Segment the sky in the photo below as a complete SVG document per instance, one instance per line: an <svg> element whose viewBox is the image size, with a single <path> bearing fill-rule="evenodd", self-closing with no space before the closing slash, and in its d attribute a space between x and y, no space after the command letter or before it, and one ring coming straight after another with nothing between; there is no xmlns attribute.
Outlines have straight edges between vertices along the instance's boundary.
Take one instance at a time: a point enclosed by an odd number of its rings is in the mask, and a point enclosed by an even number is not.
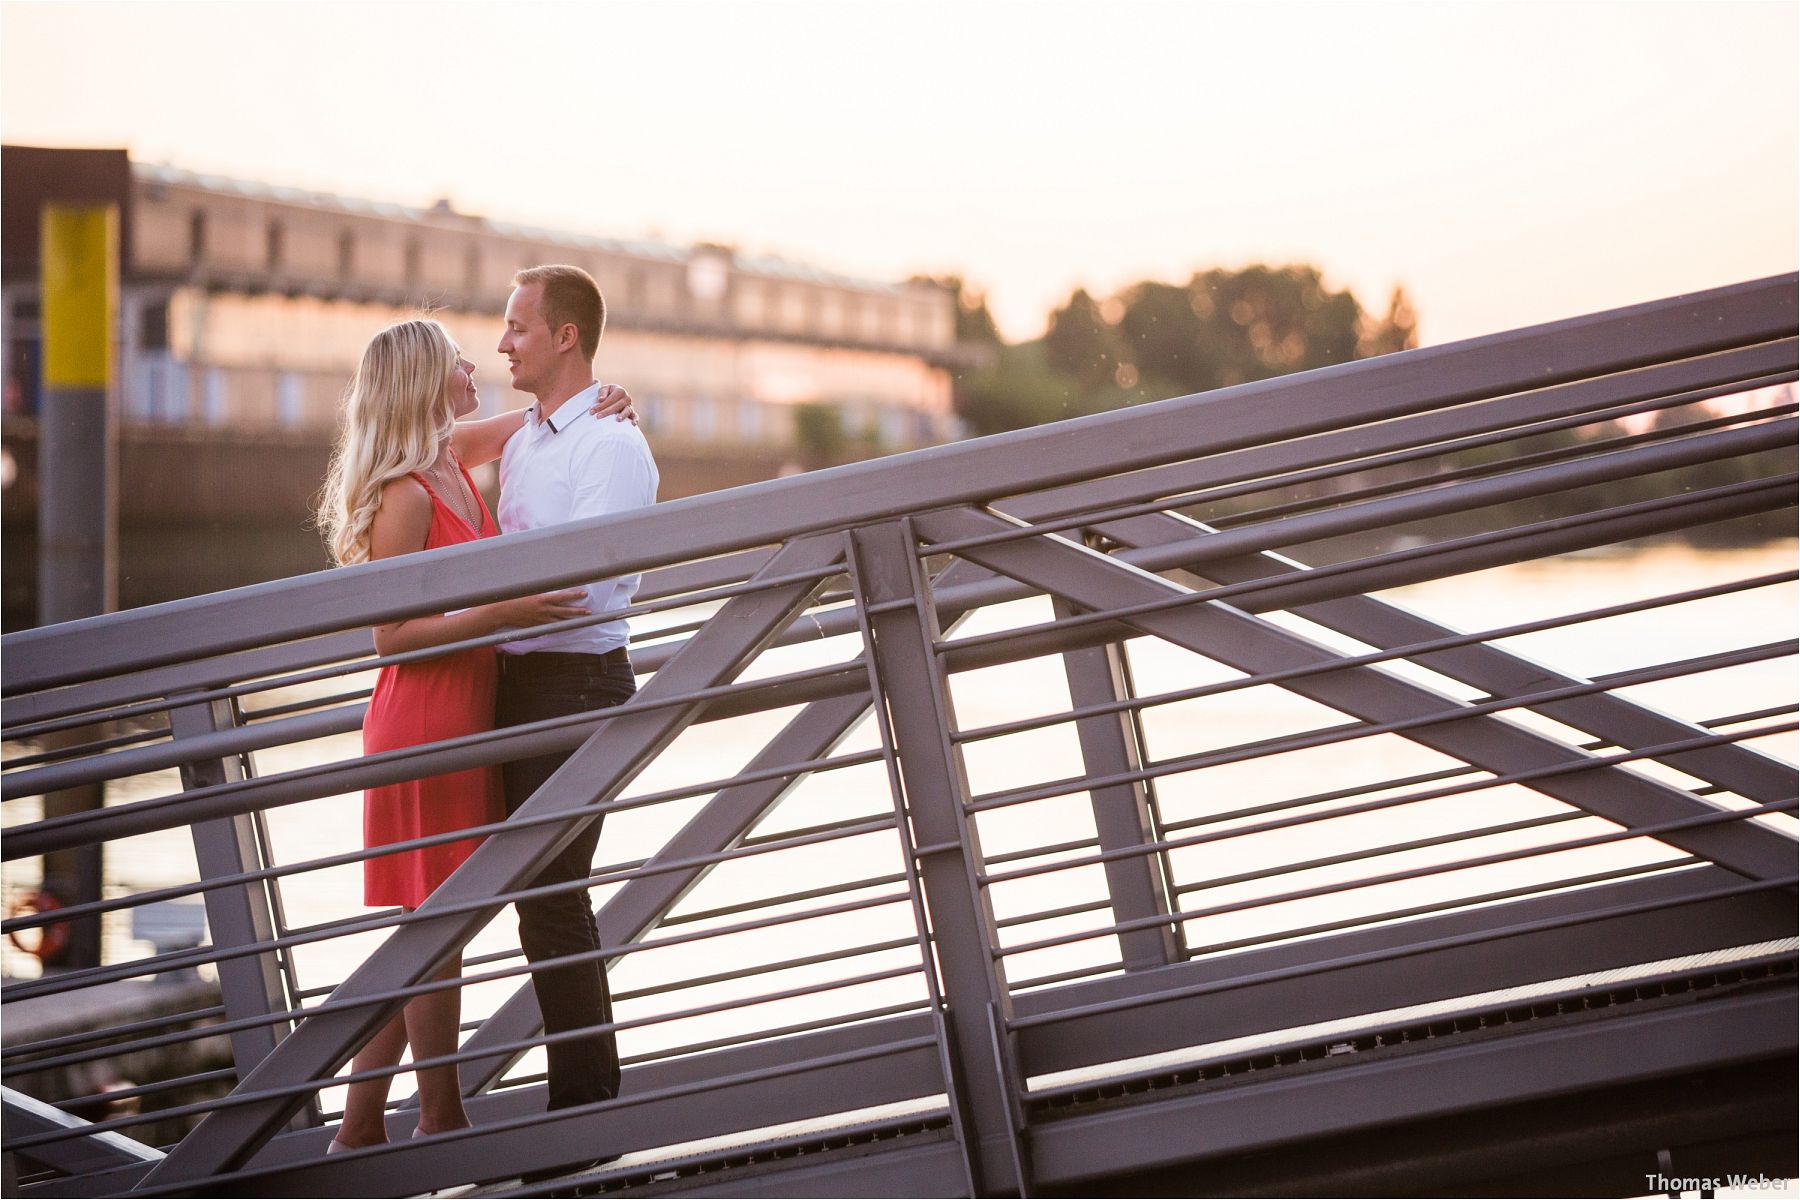
<svg viewBox="0 0 1800 1200"><path fill-rule="evenodd" d="M1103 294L1142 278L1182 281L1199 268L1307 262L1378 310L1396 284L1407 289L1428 345L1796 269L1799 5L1790 2L1548 3L1158 3L1145 0L634 2L53 2L0 2L0 135L13 144L127 147L136 158L266 182L419 205L447 196L463 212L611 236L715 241L879 280L955 272L983 290L1009 339L1030 338L1076 286Z"/></svg>

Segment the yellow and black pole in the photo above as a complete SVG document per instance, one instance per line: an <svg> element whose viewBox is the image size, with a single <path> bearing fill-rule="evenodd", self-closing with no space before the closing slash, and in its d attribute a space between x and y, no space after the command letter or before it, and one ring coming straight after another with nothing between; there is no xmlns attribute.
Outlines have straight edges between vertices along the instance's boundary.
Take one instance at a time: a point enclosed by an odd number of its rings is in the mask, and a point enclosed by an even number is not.
<svg viewBox="0 0 1800 1200"><path fill-rule="evenodd" d="M112 400L119 268L119 214L114 205L48 203L42 209L40 238L43 388L41 393L39 457L39 624L59 623L103 614L116 606L116 429ZM101 898L102 846L94 844L45 856L44 891L64 905ZM69 922L57 965L67 967L99 965L100 931L96 917ZM99 808L104 804L99 784L45 796L45 816Z"/></svg>

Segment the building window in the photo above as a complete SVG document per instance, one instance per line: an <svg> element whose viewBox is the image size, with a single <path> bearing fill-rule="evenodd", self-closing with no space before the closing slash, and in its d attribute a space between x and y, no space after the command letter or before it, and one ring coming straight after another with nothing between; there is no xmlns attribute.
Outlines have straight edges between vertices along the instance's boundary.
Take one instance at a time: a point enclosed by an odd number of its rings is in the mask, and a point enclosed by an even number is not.
<svg viewBox="0 0 1800 1200"><path fill-rule="evenodd" d="M284 371L277 380L276 409L278 422L285 427L295 427L301 425L304 414L304 392L301 378L296 371Z"/></svg>
<svg viewBox="0 0 1800 1200"><path fill-rule="evenodd" d="M191 264L198 266L203 261L206 251L206 214L201 210L196 209L191 213L189 225L189 257Z"/></svg>
<svg viewBox="0 0 1800 1200"><path fill-rule="evenodd" d="M202 419L206 424L216 426L225 424L227 415L227 392L225 376L221 369L215 366L207 369L202 381Z"/></svg>
<svg viewBox="0 0 1800 1200"><path fill-rule="evenodd" d="M169 302L165 299L146 303L141 310L138 338L138 347L144 351L159 351L169 349Z"/></svg>
<svg viewBox="0 0 1800 1200"><path fill-rule="evenodd" d="M338 271L341 282L348 283L352 278L354 262L354 236L351 231L345 230L340 233L338 241Z"/></svg>
<svg viewBox="0 0 1800 1200"><path fill-rule="evenodd" d="M267 266L270 271L279 271L283 265L283 227L279 221L270 220L266 228L266 248Z"/></svg>
<svg viewBox="0 0 1800 1200"><path fill-rule="evenodd" d="M409 287L417 285L420 279L421 257L421 251L417 239L409 239L406 243L404 249L403 265L404 281Z"/></svg>
<svg viewBox="0 0 1800 1200"><path fill-rule="evenodd" d="M151 419L175 425L187 420L188 414L190 381L187 364L171 359L162 360L162 369L157 372L158 377L153 385L151 402L152 408Z"/></svg>

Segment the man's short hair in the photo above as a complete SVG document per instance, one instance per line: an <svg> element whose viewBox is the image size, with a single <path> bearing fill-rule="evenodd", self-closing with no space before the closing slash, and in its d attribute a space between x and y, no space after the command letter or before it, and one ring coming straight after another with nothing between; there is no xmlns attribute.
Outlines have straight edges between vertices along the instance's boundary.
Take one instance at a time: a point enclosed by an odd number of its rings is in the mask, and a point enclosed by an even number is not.
<svg viewBox="0 0 1800 1200"><path fill-rule="evenodd" d="M541 285L540 311L553 334L565 324L573 324L577 327L582 354L590 362L594 359L605 324L605 303L597 283L587 271L572 265L541 265L517 271L513 279L514 287L535 284Z"/></svg>

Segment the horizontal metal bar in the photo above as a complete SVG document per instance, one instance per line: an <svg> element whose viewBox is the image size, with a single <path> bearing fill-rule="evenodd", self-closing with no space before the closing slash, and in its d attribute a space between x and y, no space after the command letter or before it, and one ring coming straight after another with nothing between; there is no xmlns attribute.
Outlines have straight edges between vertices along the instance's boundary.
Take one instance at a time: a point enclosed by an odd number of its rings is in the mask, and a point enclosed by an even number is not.
<svg viewBox="0 0 1800 1200"><path fill-rule="evenodd" d="M933 1046L930 1037L918 1037L806 1061L755 1070L717 1079L677 1084L624 1098L508 1118L434 1136L432 1142L439 1146L465 1140L491 1141L512 1130L540 1137L551 1122L572 1123L590 1116L614 1114L623 1121L632 1109L670 1100L818 1070L892 1056ZM307 1174L337 1172L360 1174L374 1168L378 1160L387 1155L414 1157L414 1146L393 1145L338 1154L311 1162L259 1169L254 1167L202 1177L207 1187L247 1183L278 1171L280 1178L293 1183L304 1179ZM185 1180L164 1185L134 1188L133 1195L186 1195L196 1183ZM516 1155L502 1157L497 1161L520 1161Z"/></svg>
<svg viewBox="0 0 1800 1200"><path fill-rule="evenodd" d="M662 1049L653 1052L622 1058L622 1065L629 1066L665 1061L693 1054L765 1042L792 1035L842 1027L857 1023L924 1011L929 1008L929 1001L922 998L916 1001L904 1002L868 1010L822 1018Z"/></svg>
<svg viewBox="0 0 1800 1200"><path fill-rule="evenodd" d="M1755 816L1795 810L1797 801L1792 799L1750 807L1623 828L1606 833L1391 872L1269 896L1113 923L1107 927L995 949L995 957L1001 958L1161 924L1190 922L1201 918L1382 885L1641 838L1652 838L1668 833L1750 819ZM1794 883L1795 876L1782 876L1782 887Z"/></svg>
<svg viewBox="0 0 1800 1200"><path fill-rule="evenodd" d="M0 800L10 801L147 773L276 746L297 744L348 731L343 709L289 716L255 725L238 726L188 738L164 740L155 745L94 755L74 761L20 770L0 776Z"/></svg>
<svg viewBox="0 0 1800 1200"><path fill-rule="evenodd" d="M486 603L509 595L641 572L674 559L696 558L901 514L922 494L948 504L974 502L1177 460L1202 449L1217 453L1268 440L1412 413L1794 335L1791 275L1442 347L1386 356L1024 431L657 505L652 508L354 567L10 635L5 694L30 691L286 640L388 621L408 608L394 597L435 596L447 608Z"/></svg>
<svg viewBox="0 0 1800 1200"><path fill-rule="evenodd" d="M110 674L84 683L13 695L0 699L0 723L10 730L31 725L41 729L47 722L154 697L199 690L227 683L270 676L326 663L365 657L373 652L371 630L364 628L316 637L282 642L234 652L204 654L149 672Z"/></svg>
<svg viewBox="0 0 1800 1200"><path fill-rule="evenodd" d="M902 871L886 875L808 889L726 905L665 916L657 924L662 928L698 922L779 905L905 882L906 876Z"/></svg>
<svg viewBox="0 0 1800 1200"><path fill-rule="evenodd" d="M79 763L20 772L0 777L0 798L13 799L234 754L346 732L346 715L353 711L360 726L361 707L337 712L288 717L172 741L155 747L95 757ZM735 696L762 688L829 675L835 668L827 667L744 683L722 685L634 705L632 711L641 712ZM611 720L623 705L579 715ZM433 647L428 651L407 652L413 657L436 657L452 647ZM199 697L184 696L171 699L165 708L195 704ZM515 728L529 732L556 726L549 722L537 722ZM534 636L549 626L538 626L529 631ZM388 665L400 655L371 665ZM445 743L464 744L448 738ZM290 686L286 681L273 686Z"/></svg>
<svg viewBox="0 0 1800 1200"><path fill-rule="evenodd" d="M1671 497L1592 514L1547 521L1514 530L1445 541L1350 562L1264 578L1262 589L1230 595L1232 606L1253 613L1287 609L1658 534L1791 506L1794 501L1789 478L1719 488L1700 494ZM1142 636L1139 630L1127 623L1103 621L1077 629L1061 628L1031 635L1022 631L1003 643L965 649L961 640L946 643L942 654L946 670L959 672ZM1190 541L1116 552L1109 557L1145 571L1205 570L1211 538L1196 537ZM990 578L938 592L941 610L956 611L1043 594L1040 590L1008 578Z"/></svg>
<svg viewBox="0 0 1800 1200"><path fill-rule="evenodd" d="M190 705L296 686L388 667L429 661L468 650L497 647L515 641L553 635L730 598L840 574L841 570L821 568L720 586L694 595L636 603L630 606L534 626L516 627L423 648L375 656L356 662L285 676L170 696L104 712L92 712L23 728L13 735L21 737L78 724L130 718ZM434 611L429 606L409 615L423 615Z"/></svg>
<svg viewBox="0 0 1800 1200"><path fill-rule="evenodd" d="M1544 918L1396 946L1226 979L1162 990L1153 994L1132 996L1050 1012L1037 1013L1014 1018L1008 1026L1014 1030L1122 1011L1149 1003L1197 997L1283 979L1316 976L1352 966L1389 962L1455 947L1484 944L1511 937L1670 908L1693 902L1693 897L1681 896L1632 903L1606 909ZM1703 899L1714 900L1736 896L1779 891L1800 884L1800 875L1746 882L1709 891Z"/></svg>
<svg viewBox="0 0 1800 1200"><path fill-rule="evenodd" d="M325 940L330 937L400 927L444 916L506 903L587 889L640 877L686 870L699 866L880 831L892 827L892 816L868 822L867 828L797 838L654 863L562 883L513 890L476 902L435 907L428 913L401 910L394 915L330 923L325 931L293 932L280 937L222 947L212 947L157 956L108 967L84 969L37 980L17 982L0 996L6 1003L43 994L57 994L95 983L182 968ZM744 927L721 927L665 940L660 944L709 936ZM539 818L531 824L554 823L551 818ZM613 953L626 953L628 948L615 948ZM770 918L772 924L786 918Z"/></svg>
<svg viewBox="0 0 1800 1200"><path fill-rule="evenodd" d="M1189 961L1204 955L1209 958L1236 951L1315 938L1321 935L1368 928L1513 900L1551 894L1639 876L1666 873L1705 862L1695 856L1626 867L1577 877L1539 882L1523 886L1367 914L1317 924L1207 944L1202 951L1189 951ZM1015 981L1011 985L1016 992L1123 969L1122 963L1097 969L1067 972Z"/></svg>
<svg viewBox="0 0 1800 1200"><path fill-rule="evenodd" d="M995 864L1039 857L1053 854L1092 848L1101 844L1097 837L1090 837L1037 847L1030 847L1012 851L985 855L983 860L990 864Z"/></svg>
<svg viewBox="0 0 1800 1200"><path fill-rule="evenodd" d="M701 1015L869 983L919 972L919 966L870 973L826 985L784 990L750 999L736 999L668 1014L634 1020L599 1022L553 1034L545 1034L487 1048L428 1057L410 1062L282 1086L237 1091L228 1096L103 1121L75 1130L42 1133L8 1141L13 1151L162 1120L169 1120L239 1107L277 1097L309 1094L323 1087L340 1086L452 1065L492 1053L521 1051L561 1042ZM575 955L543 960L558 965ZM897 1045L881 1048L885 1053L902 1047ZM637 1103L652 1097L644 1096L632 1098ZM790 1069L804 1069L804 1063Z"/></svg>
<svg viewBox="0 0 1800 1200"><path fill-rule="evenodd" d="M197 1040L216 1035L272 1025L347 1009L352 1009L505 979L560 966L607 960L643 950L652 950L684 943L868 909L902 901L904 897L889 896L851 902L726 927L556 957L499 970L428 981L349 1001L328 1001L322 1004L261 1014L179 1032L21 1064L0 1073L15 1074L52 1069ZM640 1023L650 1024L696 1015L689 1012L681 1014L663 1014ZM485 1051L473 1051L467 1058L480 1057Z"/></svg>
<svg viewBox="0 0 1800 1200"><path fill-rule="evenodd" d="M1024 1017L1082 1009L1106 1001L1146 996L1148 1006L1064 1021L1021 1034L1021 1055L1028 1077L1192 1046L1191 1030L1205 1029L1208 1041L1259 1035L1269 1031L1269 1013L1278 1013L1288 1027L1322 1023L1538 982L1793 936L1795 926L1791 899L1776 891L1714 899L1713 893L1742 881L1728 870L1708 864L1690 869L1663 867L1618 881L1583 885L1580 877L1566 878L1565 885L1500 904L1481 904L1469 894L1469 906L1309 937L1297 926L1293 936L1246 949L1213 951L1163 968L1118 975L1013 997L1015 1012ZM1395 967L1383 961L1343 968L1330 975L1328 988L1300 967L1538 920L1636 905L1645 901L1670 902L1651 911L1428 953ZM1280 969L1297 972L1266 984L1157 1002L1156 995Z"/></svg>
<svg viewBox="0 0 1800 1200"><path fill-rule="evenodd" d="M986 811L1121 783L1132 782L1229 763L1234 763L1391 733L1400 733L1603 691L1794 655L1797 643L1790 641L1629 671L1608 682L1594 682L1508 696L1381 723L1354 721L1154 762L1146 767L1099 777L1071 777L972 798L966 807L971 811ZM1715 744L1708 739L1691 739L1664 745Z"/></svg>
<svg viewBox="0 0 1800 1200"><path fill-rule="evenodd" d="M1470 766L1462 766L1299 797L1245 809L1222 815L1211 814L1161 823L1160 828L1164 835L1224 820L1351 798L1370 793L1468 775L1480 769ZM1800 709L1791 705L1698 722L1701 727L1715 729L1746 721L1793 714ZM1580 750L1593 751L1615 744L1601 740L1590 740L1575 747ZM1703 796L1718 794L1729 789L1709 786L1693 789L1693 794ZM1476 788L1490 787L1502 781L1491 779L1477 783ZM1764 736L1759 730L1750 736ZM989 863L1000 861L990 857Z"/></svg>
<svg viewBox="0 0 1800 1200"><path fill-rule="evenodd" d="M1343 503L1372 499L1424 488L1439 487L1498 475L1521 468L1563 462L1613 450L1663 443L1709 431L1747 425L1800 412L1800 406L1789 403L1763 409L1749 410L1672 426L1653 428L1645 432L1618 436L1600 436L1575 445L1558 446L1499 460L1443 469L1435 473L1362 486L1337 493L1307 497L1261 507L1251 511L1221 514L1208 523L1217 529L1227 529ZM1793 375L1769 379L1768 384L1792 382ZM1669 402L1659 402L1657 408L1667 407Z"/></svg>
<svg viewBox="0 0 1800 1200"><path fill-rule="evenodd" d="M1180 549L1190 552L1185 562L1166 565L1181 566L1397 525L1402 523L1583 486L1637 476L1738 454L1792 445L1800 422L1786 420L1753 429L1706 435L1678 445L1600 455L1579 464L1529 469L1495 479L1407 496L1345 505L1324 513L1292 517L1196 539L1196 544L1159 548L1166 552ZM1307 579L1323 578L1351 567L1362 568L1453 545L1475 545L1522 536L1531 529L1573 523L1569 517L1331 566L1279 577L1251 580L1192 594L1222 598ZM1070 629L1126 613L1160 610L1138 606L1105 614L1080 614L1041 627ZM1670 503L1666 500L1619 506L1584 515L1585 520L1651 510L1650 506ZM959 640L968 648L1018 636L1020 631L1009 630ZM1708 493L1695 492L1672 499L1688 501ZM1723 489L1712 489L1711 495L1735 494ZM1160 601L1163 607L1177 607L1176 600ZM1028 530L1013 529L1008 532L1030 535ZM1792 485L1792 475L1780 480Z"/></svg>
<svg viewBox="0 0 1800 1200"><path fill-rule="evenodd" d="M1243 676L1218 683L1095 704L1040 716L951 732L952 740L966 743L1053 726L1088 716L1142 709L1363 665L1409 658L1443 649L1488 642L1747 591L1800 580L1800 572L1788 571L1641 600L1388 648L1345 657L1331 662ZM1056 626L1056 621L1031 627L1035 631Z"/></svg>
<svg viewBox="0 0 1800 1200"><path fill-rule="evenodd" d="M119 1088L54 1102L55 1106L66 1111L88 1105L111 1105L122 1101L182 1088L222 1082L237 1079L237 1070L230 1068L196 1073L146 1084Z"/></svg>
<svg viewBox="0 0 1800 1200"><path fill-rule="evenodd" d="M18 1042L4 1047L4 1053L8 1058L39 1053L116 1037L178 1025L193 1024L224 1015L225 1009L222 1004L139 1021L101 1027L73 1034L30 1042ZM24 1063L23 1068L28 1068L33 1064Z"/></svg>
<svg viewBox="0 0 1800 1200"><path fill-rule="evenodd" d="M373 688L366 688L257 709L241 709L241 717L246 722L255 722L312 710L323 707L350 704L369 699L373 693Z"/></svg>
<svg viewBox="0 0 1800 1200"><path fill-rule="evenodd" d="M30 856L92 840L93 834L78 834L69 841L70 832L99 824L114 838L159 830L341 792L357 785L371 786L423 777L472 766L486 766L543 752L549 740L582 740L605 722L667 708L677 708L752 694L795 681L830 680L841 675L841 668L826 666L769 679L722 685L668 698L634 702L485 731L288 772L179 792L113 809L78 813L14 827L1 854L8 859ZM199 760L261 748L254 743L283 744L266 726L233 729L184 739L170 752ZM256 804L231 801L290 782L330 777L335 789ZM58 774L49 790L116 777L110 768ZM37 777L33 784L17 783L20 793L45 782L39 772L59 771L56 767L25 773ZM420 774L404 773L410 763L419 763ZM311 721L315 718L296 717L283 722ZM8 776L2 783L12 783L23 776Z"/></svg>
<svg viewBox="0 0 1800 1200"><path fill-rule="evenodd" d="M256 881L283 878L315 870L346 865L512 829L528 828L573 819L564 815L534 818L509 816L501 821L413 838L328 856L210 878L192 884L174 885L148 892L69 906L48 913L12 918L0 923L0 932L56 923L86 915L110 912L153 902ZM745 772L732 778L614 800L601 810L605 813L654 805L716 791L725 786L781 778L804 773L821 774L831 770L856 766L879 757L879 750ZM636 870L642 862L614 865ZM841 823L821 831L850 827L852 823ZM364 918L345 918L318 928ZM864 819L889 822L891 817L883 816ZM795 838L802 830L782 836ZM750 838L740 848L754 844Z"/></svg>
<svg viewBox="0 0 1800 1200"><path fill-rule="evenodd" d="M1008 928L1071 916L1111 908L1111 899L1101 899L1069 905L1054 909L1033 912L997 920L993 923L997 929Z"/></svg>
<svg viewBox="0 0 1800 1200"><path fill-rule="evenodd" d="M1672 395L1701 395L1718 386L1728 395L1771 375L1792 375L1796 360L1796 339L1784 338L1701 357L1674 361L1505 395L1470 404L1409 415L1398 419L1309 434L1126 473L1004 498L996 505L1019 519L1036 522L1166 497L1251 483L1277 475L1303 483L1306 469L1320 469L1323 478L1333 477L1339 464L1450 442L1467 435L1498 433L1559 416L1604 419L1628 415L1644 401L1655 402Z"/></svg>
<svg viewBox="0 0 1800 1200"><path fill-rule="evenodd" d="M73 744L20 756L0 763L0 770L10 770L77 757L129 745L133 745L169 737L168 729L164 728L139 731L79 744ZM8 730L6 736L8 740L25 737Z"/></svg>
<svg viewBox="0 0 1800 1200"><path fill-rule="evenodd" d="M202 658L43 692L8 697L0 702L0 720L7 728L175 694L193 694L251 679L268 678L344 660L369 658L374 654L371 629L364 627L326 636ZM644 573L636 596L648 600L750 578L772 554L770 550L752 550L699 562L678 564Z"/></svg>
<svg viewBox="0 0 1800 1200"><path fill-rule="evenodd" d="M1674 871L1700 865L1712 865L1698 856L1689 855L1578 876L1542 881L1533 884L1405 907L1251 937L1208 943L1204 948L1204 954L1215 955L1287 940L1368 927L1384 923L1425 917L1503 901L1563 892L1600 883Z"/></svg>
<svg viewBox="0 0 1800 1200"><path fill-rule="evenodd" d="M918 948L918 939L912 936L888 941L756 964L748 967L701 976L691 976L648 987L612 993L611 999L616 1004L658 995L663 995L766 974L771 975L782 971L829 962L836 962L906 948Z"/></svg>
<svg viewBox="0 0 1800 1200"><path fill-rule="evenodd" d="M1345 564L1335 568L1316 568L1300 577L1289 576L1260 582L1268 597L1252 607L1275 607L1303 599L1291 596L1294 590L1305 586L1311 594L1303 598L1307 603L1321 598L1321 587L1325 597L1335 594L1334 587L1353 592L1367 586L1380 586L1369 575L1390 562L1415 559L1423 556L1416 550L1370 559L1361 564ZM1769 497L1767 502L1753 498L1749 507L1739 504L1733 511L1757 511L1771 504L1779 505L1791 502L1783 490L1790 480L1774 480L1772 485L1740 485L1663 501L1653 501L1612 511L1595 520L1610 521L1675 507L1700 506L1732 498L1745 494ZM1566 530L1582 522L1565 519L1527 527L1522 530L1443 543L1429 549L1434 554L1451 550L1464 552L1480 544L1531 536L1551 529ZM363 783L363 764L352 767L332 768L344 775L333 774L330 783L322 787L292 787L285 790L283 802L292 802L334 792ZM1129 552L1118 557L1151 569L1184 564L1175 560L1205 557L1188 548L1160 547L1153 551ZM1010 593L1030 594L1031 589L1005 581L993 581L950 590L965 593L957 601L966 603L980 592L982 602L997 602L1003 598L1015 598ZM769 703L767 707L778 707L804 699L812 699L854 686L860 673L847 665L830 676L830 687ZM978 665L991 665L984 657L963 650L954 644L947 652L947 665L953 670L975 669ZM247 785L226 785L234 789L247 786L258 788L278 787L302 778L302 773L290 773L284 776ZM465 764L433 761L431 765L439 769L458 769ZM1572 539L1559 532L1558 539L1576 545L1589 544L1579 536ZM1318 576L1330 574L1350 577L1328 584ZM1020 657L1029 652L1043 653L1049 650L1031 646L1029 650L1022 650ZM1420 574L1416 571L1404 581L1430 577L1429 573ZM203 815L230 815L235 809ZM1072 641L1057 643L1057 648L1078 643ZM189 793L196 800L204 798L200 793ZM30 836L24 830L13 837ZM951 598L948 593L943 597L948 605ZM1009 661L1003 655L993 661ZM1458 570L1474 568L1459 565ZM309 773L304 778L317 778ZM1719 519L1709 514L1708 519Z"/></svg>
<svg viewBox="0 0 1800 1200"><path fill-rule="evenodd" d="M1362 850L1295 861L1275 867L1229 874L1198 882L1176 886L1171 890L1178 896L1200 891L1333 866L1392 856L1430 847L1473 841L1499 835L1583 820L1601 821L1605 820L1578 808L1565 812L1555 813L1399 842L1383 844Z"/></svg>
<svg viewBox="0 0 1800 1200"><path fill-rule="evenodd" d="M1031 522L1037 533L1061 532L1131 517L1189 507L1390 467L1594 423L1609 418L1598 414L1582 414L1439 443L1432 443L1370 458L1350 459L1319 467L1159 497L1154 500L1102 508ZM1533 453L1494 463L1484 463L1298 500L1250 513L1232 515L1215 522L1219 528L1355 501L1482 478L1522 467L1600 455L1610 450L1652 444L1695 433L1793 414L1800 409L1789 404L1721 416L1710 420ZM970 549L1010 542L1031 534L1023 531L1006 531L933 542L919 548L922 555L957 554ZM1626 415L1660 410L1738 391L1739 384L1619 407L1612 415ZM1788 371L1752 382L1769 386L1793 380L1796 373Z"/></svg>
<svg viewBox="0 0 1800 1200"><path fill-rule="evenodd" d="M1667 753L1667 747L1648 747L1600 756L1578 762L1496 776L1465 783L1389 797L1246 828L1258 832L1373 811L1524 783L1545 771L1572 772L1622 764ZM1278 801L1206 816L1164 826L1165 835L1170 832L1325 803L1340 798L1340 794L1328 793ZM1166 838L1138 847L1121 847L1117 853L1128 855L1186 847L1241 834L1231 831L1216 835L1198 835L1182 838ZM1749 738L1767 736L1770 730L1760 729L1686 740L1678 746L1720 745ZM1384 790L1397 783L1365 786L1348 795ZM1798 726L1792 723L1773 732L1790 731Z"/></svg>

